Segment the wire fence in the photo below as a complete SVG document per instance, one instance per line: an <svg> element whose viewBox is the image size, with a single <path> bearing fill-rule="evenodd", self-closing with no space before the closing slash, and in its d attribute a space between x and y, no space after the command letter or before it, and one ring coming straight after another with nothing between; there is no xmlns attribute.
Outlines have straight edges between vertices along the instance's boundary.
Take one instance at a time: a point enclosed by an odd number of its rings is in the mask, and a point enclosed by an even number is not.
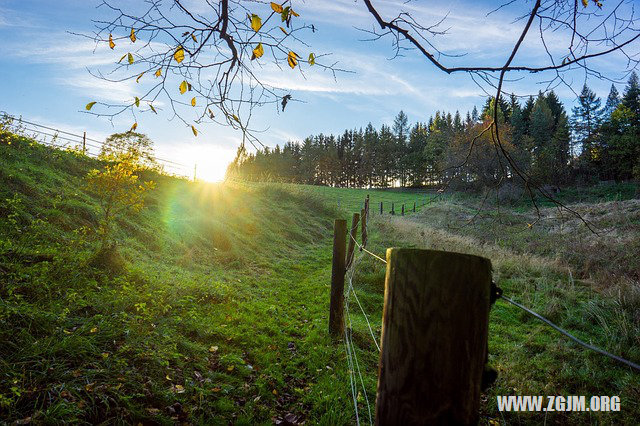
<svg viewBox="0 0 640 426"><path fill-rule="evenodd" d="M82 135L72 132L66 131L12 115L4 111L0 111L0 119L7 127L10 132L33 139L43 144L56 149L72 149L77 152L81 152L88 157L97 158L106 142L89 137L85 131ZM155 157L155 160L165 173L180 176L190 176L191 170L189 166L165 158Z"/></svg>
<svg viewBox="0 0 640 426"><path fill-rule="evenodd" d="M369 423L373 425L373 419L371 413L371 408L358 361L352 335L353 325L350 308L352 295L364 318L369 334L377 350L381 352L380 337L374 330L366 312L358 297L355 284L355 278L357 269L365 255L386 266L387 260L367 249L364 244L358 241L354 236L355 232L352 228L348 235L358 249L359 254L348 267L346 272L347 284L344 294L346 319L345 320L345 345L352 396L358 426L362 420L358 410L358 377L363 391L365 405L367 409ZM640 372L640 365L585 342L531 309L502 294L502 290L498 290L497 297L531 315L586 349L593 351ZM365 220L366 226L370 225L370 220ZM365 213L368 217L368 212L366 208ZM366 234L370 234L367 229Z"/></svg>

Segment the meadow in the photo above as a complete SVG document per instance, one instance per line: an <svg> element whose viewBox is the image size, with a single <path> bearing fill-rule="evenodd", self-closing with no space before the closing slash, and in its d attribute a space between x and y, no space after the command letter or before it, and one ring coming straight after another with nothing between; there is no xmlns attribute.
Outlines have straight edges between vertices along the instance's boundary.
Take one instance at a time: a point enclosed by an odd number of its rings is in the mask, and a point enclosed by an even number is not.
<svg viewBox="0 0 640 426"><path fill-rule="evenodd" d="M477 215L481 200L464 194L437 195L429 191L394 191L345 189L269 183L201 183L147 172L158 187L147 194L145 209L117 219L118 251L106 256L97 249L98 204L83 177L99 163L76 153L50 149L28 139L3 136L0 145L0 415L3 422L59 423L65 421L81 423L206 424L355 424L356 417L344 342L330 340L327 331L333 219L351 217L368 194L371 201L369 249L381 257L392 246L432 248L479 254L492 260L495 280L508 296L531 307L583 339L636 362L640 361L640 300L637 253L640 242L640 215L634 185L614 185L586 190L572 189L558 195L599 227L600 234L593 234L576 220L543 205L540 218L522 204L496 205ZM581 348L513 306L498 300L491 310L489 362L498 372L497 382L482 396L482 424L538 424L544 421L567 424L633 424L640 415L640 375L600 355ZM368 422L376 390L378 353L366 322L379 337L384 287L384 264L359 251L352 283L362 309L351 301L350 321L362 379L355 399L359 421ZM498 413L495 395L620 395L621 413ZM415 200L418 212L391 216L389 203L412 205ZM384 215L377 214L380 201L384 202Z"/></svg>

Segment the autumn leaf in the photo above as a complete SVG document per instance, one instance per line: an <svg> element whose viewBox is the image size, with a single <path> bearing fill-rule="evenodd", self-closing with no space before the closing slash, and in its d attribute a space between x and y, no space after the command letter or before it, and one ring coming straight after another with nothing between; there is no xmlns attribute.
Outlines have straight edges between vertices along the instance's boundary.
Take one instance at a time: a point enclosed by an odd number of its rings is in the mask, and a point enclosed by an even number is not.
<svg viewBox="0 0 640 426"><path fill-rule="evenodd" d="M90 331L90 333L95 333L99 330L98 329L97 327L93 327Z"/></svg>
<svg viewBox="0 0 640 426"><path fill-rule="evenodd" d="M214 114L213 112L209 107L208 111L210 115L210 118L213 119L214 119ZM211 348L215 348L216 352L217 350L217 346L212 346L210 349L211 352Z"/></svg>
<svg viewBox="0 0 640 426"><path fill-rule="evenodd" d="M290 6L286 6L281 13L281 18L282 22L284 22L288 19L290 10Z"/></svg>
<svg viewBox="0 0 640 426"><path fill-rule="evenodd" d="M212 346L209 348L209 352L214 353L218 351L218 346Z"/></svg>
<svg viewBox="0 0 640 426"><path fill-rule="evenodd" d="M181 46L180 45L174 54L174 58L176 61L176 62L180 63L184 60L185 56L184 48Z"/></svg>
<svg viewBox="0 0 640 426"><path fill-rule="evenodd" d="M234 114L233 116L232 114L232 118L237 122L240 122L240 120L238 116Z"/></svg>
<svg viewBox="0 0 640 426"><path fill-rule="evenodd" d="M181 94L183 94L187 91L188 85L189 84L185 81L184 81L180 84L179 89Z"/></svg>
<svg viewBox="0 0 640 426"><path fill-rule="evenodd" d="M291 51L289 51L287 59L289 66L293 69L294 69L298 62L298 56L295 52Z"/></svg>
<svg viewBox="0 0 640 426"><path fill-rule="evenodd" d="M270 3L272 10L276 13L282 13L283 9L282 5L272 2Z"/></svg>
<svg viewBox="0 0 640 426"><path fill-rule="evenodd" d="M311 66L315 65L315 55L312 53L310 53L308 58L308 62Z"/></svg>
<svg viewBox="0 0 640 426"><path fill-rule="evenodd" d="M115 47L115 43L113 42L113 38L111 33L109 36L109 47L113 50Z"/></svg>
<svg viewBox="0 0 640 426"><path fill-rule="evenodd" d="M234 365L229 365L231 366L227 367L227 369L229 372L233 371L235 367Z"/></svg>
<svg viewBox="0 0 640 426"><path fill-rule="evenodd" d="M149 106L153 113L154 112L156 115L157 113L157 112L153 105L151 104L149 104Z"/></svg>
<svg viewBox="0 0 640 426"><path fill-rule="evenodd" d="M155 77L160 77L162 73L161 68L159 68L155 73Z"/></svg>
<svg viewBox="0 0 640 426"><path fill-rule="evenodd" d="M142 72L136 79L136 83L139 83L140 80L145 73L146 72Z"/></svg>
<svg viewBox="0 0 640 426"><path fill-rule="evenodd" d="M132 132L136 130L137 129L137 125L138 125L136 121L131 127L130 131Z"/></svg>
<svg viewBox="0 0 640 426"><path fill-rule="evenodd" d="M184 393L185 391L185 390L183 386L178 384L179 385L175 385L175 391L178 393Z"/></svg>
<svg viewBox="0 0 640 426"><path fill-rule="evenodd" d="M133 64L134 60L133 55L130 53L128 53L127 56L128 62L130 65Z"/></svg>
<svg viewBox="0 0 640 426"><path fill-rule="evenodd" d="M588 0L582 0L582 3L585 8L588 6Z"/></svg>
<svg viewBox="0 0 640 426"><path fill-rule="evenodd" d="M135 97L135 101L134 102L137 108L138 106L139 108L140 103L140 99L137 97Z"/></svg>
<svg viewBox="0 0 640 426"><path fill-rule="evenodd" d="M258 58L260 58L264 53L264 49L261 43L259 43L253 50L252 60Z"/></svg>
<svg viewBox="0 0 640 426"><path fill-rule="evenodd" d="M191 101L192 108L193 107L197 106L196 105L196 99L194 96Z"/></svg>
<svg viewBox="0 0 640 426"><path fill-rule="evenodd" d="M288 35L288 34L284 28L280 26L281 27L279 27L282 32L286 35Z"/></svg>
<svg viewBox="0 0 640 426"><path fill-rule="evenodd" d="M168 381L172 381L172 378L167 374L165 377Z"/></svg>
<svg viewBox="0 0 640 426"><path fill-rule="evenodd" d="M131 40L134 44L137 39L136 34L135 36L135 32L133 28L131 28L130 37Z"/></svg>
<svg viewBox="0 0 640 426"><path fill-rule="evenodd" d="M191 128L194 135L195 136L197 137L198 136L198 132L196 128L192 125Z"/></svg>
<svg viewBox="0 0 640 426"><path fill-rule="evenodd" d="M118 63L122 62L127 56L126 52L119 60Z"/></svg>
<svg viewBox="0 0 640 426"><path fill-rule="evenodd" d="M293 15L295 17L299 17L300 15L293 10L291 8L290 12L292 16Z"/></svg>
<svg viewBox="0 0 640 426"><path fill-rule="evenodd" d="M262 26L261 18L257 15L256 14L252 14L251 17L251 28L256 32L258 32Z"/></svg>
<svg viewBox="0 0 640 426"><path fill-rule="evenodd" d="M88 110L89 112L96 103L96 101L91 101L93 102L88 103L85 108L86 108L87 112Z"/></svg>

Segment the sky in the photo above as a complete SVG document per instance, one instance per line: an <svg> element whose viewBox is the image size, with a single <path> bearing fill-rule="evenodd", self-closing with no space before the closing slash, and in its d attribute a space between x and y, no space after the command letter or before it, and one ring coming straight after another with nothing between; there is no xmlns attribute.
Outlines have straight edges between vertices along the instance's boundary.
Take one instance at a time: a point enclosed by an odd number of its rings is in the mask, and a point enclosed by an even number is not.
<svg viewBox="0 0 640 426"><path fill-rule="evenodd" d="M306 35L305 40L316 54L329 53L329 59L350 72L333 75L317 67L301 73L290 69L276 70L265 68L262 77L268 82L290 92L297 101L289 104L285 112L278 112L272 104L254 112L254 126L264 130L259 134L260 142L267 146L302 140L312 134L339 134L348 129L364 127L370 122L377 128L390 123L401 109L408 115L410 122L425 121L438 110L465 112L483 104L488 86L479 85L467 74L447 74L438 70L415 50L405 51L401 57L395 57L391 38L367 41L370 36L362 29L374 29L374 21L361 0L294 0L293 4L304 22L314 25L317 31ZM85 113L84 107L90 101L107 102L133 98L140 90L133 81L109 84L91 75L89 71L108 70L127 50L120 45L112 52L105 43L97 44L76 34L90 34L96 29L93 21L111 17L97 0L0 0L0 110L36 123L75 133L87 132L88 137L102 141L110 134L129 130L134 119L125 113L111 121ZM525 23L515 20L531 7L531 1L521 1L491 14L498 2L476 0L422 1L376 0L381 12L387 19L405 10L420 21L431 25L445 18L442 28L448 33L428 40L450 56L440 58L451 65L476 64L502 66ZM136 118L139 132L147 134L155 144L157 157L183 164L175 172L192 176L196 163L198 178L214 181L222 178L242 139L239 132L228 127L212 124L201 126L196 138L189 127L162 111L156 116L149 114ZM529 95L545 89L553 75L515 74L505 85L505 92ZM569 112L587 76L577 70L565 76L565 83L554 88ZM526 39L513 63L538 65L548 60L538 38L533 34ZM627 62L620 54L590 63L609 77L620 80L626 78ZM548 35L548 49L561 56L570 35L558 32ZM606 98L612 81L590 78L587 82L601 98ZM189 7L206 12L206 4L201 0L185 0ZM135 2L128 0L113 0L117 4L128 7ZM612 2L605 2L603 14L607 9ZM621 93L625 84L617 84Z"/></svg>

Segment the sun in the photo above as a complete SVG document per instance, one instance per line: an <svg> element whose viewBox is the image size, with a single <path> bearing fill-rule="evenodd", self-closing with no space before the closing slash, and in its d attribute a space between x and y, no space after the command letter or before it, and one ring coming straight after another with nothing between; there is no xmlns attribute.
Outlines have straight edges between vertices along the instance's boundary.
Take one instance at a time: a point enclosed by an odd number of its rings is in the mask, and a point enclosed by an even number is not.
<svg viewBox="0 0 640 426"><path fill-rule="evenodd" d="M223 180L228 166L234 159L236 154L236 147L231 145L227 146L208 144L191 145L184 153L185 160L179 162L190 166L189 177L193 178L195 176L196 180L211 182L219 182Z"/></svg>

